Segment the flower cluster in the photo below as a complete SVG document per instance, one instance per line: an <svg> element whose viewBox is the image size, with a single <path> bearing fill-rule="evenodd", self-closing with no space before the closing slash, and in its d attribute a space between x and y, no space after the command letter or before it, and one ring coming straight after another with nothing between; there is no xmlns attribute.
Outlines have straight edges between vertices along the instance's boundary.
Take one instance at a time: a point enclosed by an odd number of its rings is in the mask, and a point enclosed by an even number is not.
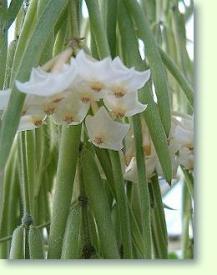
<svg viewBox="0 0 217 275"><path fill-rule="evenodd" d="M173 172L173 178L176 178L177 170L180 165L186 169L192 171L194 167L194 158L193 131L193 117L185 115L177 114L172 117L172 125L169 138L168 139L168 145L172 164ZM159 176L164 176L161 168L160 163L155 150L147 126L143 120L143 145L145 162L147 178L149 179L153 176L156 171ZM124 176L126 180L133 182L137 182L138 179L137 174L137 165L135 156L134 139L133 135L130 130L126 138L126 144L125 161L126 167Z"/></svg>
<svg viewBox="0 0 217 275"><path fill-rule="evenodd" d="M141 104L138 99L138 95L137 91L143 87L150 77L150 70L139 72L132 68L126 68L118 56L113 60L109 57L99 61L92 58L81 49L76 57L71 59L69 64L62 62L66 55L64 52L48 73L40 67L32 69L29 80L24 83L16 80L16 86L19 91L27 94L23 107L22 114L18 131L33 129L38 127L45 123L47 116L51 116L56 124L76 125L81 123L87 117L85 122L90 139L96 146L115 150L119 150L123 147L122 142L129 129L129 125L119 122L113 120L125 117L129 117L142 112L146 109L146 105ZM10 94L10 90L6 90L0 93L0 109L4 110L7 106ZM92 105L92 111L97 111L93 117L87 115ZM97 102L101 105L105 105L99 108Z"/></svg>

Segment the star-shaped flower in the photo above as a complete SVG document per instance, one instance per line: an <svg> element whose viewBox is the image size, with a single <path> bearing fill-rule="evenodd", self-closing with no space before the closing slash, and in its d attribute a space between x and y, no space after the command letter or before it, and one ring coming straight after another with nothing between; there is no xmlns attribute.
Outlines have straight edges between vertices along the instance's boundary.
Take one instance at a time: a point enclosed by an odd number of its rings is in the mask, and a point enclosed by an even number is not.
<svg viewBox="0 0 217 275"><path fill-rule="evenodd" d="M91 142L97 147L109 149L117 151L121 150L123 147L123 143L122 143L125 136L126 136L130 126L127 124L125 124L113 121L112 119L106 110L105 107L101 107L94 116L87 116L86 120L85 121L89 137Z"/></svg>
<svg viewBox="0 0 217 275"><path fill-rule="evenodd" d="M144 111L146 109L147 105L143 105L143 104L139 102L137 93L131 93L127 94L122 97L117 97L113 94L109 94L105 95L104 100L103 98L105 106L113 113L116 118L121 118L125 116L128 117L130 117L138 113L140 113Z"/></svg>
<svg viewBox="0 0 217 275"><path fill-rule="evenodd" d="M88 112L90 105L89 101L85 103L81 101L79 96L78 94L74 92L60 102L55 111L53 115L53 116L55 123L60 124L73 125L77 125L81 123L84 119Z"/></svg>

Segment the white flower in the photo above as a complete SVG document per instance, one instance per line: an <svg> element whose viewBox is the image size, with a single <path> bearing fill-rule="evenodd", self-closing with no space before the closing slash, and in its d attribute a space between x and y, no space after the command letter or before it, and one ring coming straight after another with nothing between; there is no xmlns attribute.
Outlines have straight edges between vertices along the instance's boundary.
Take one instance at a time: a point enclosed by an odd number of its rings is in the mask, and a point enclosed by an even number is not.
<svg viewBox="0 0 217 275"><path fill-rule="evenodd" d="M78 90L83 96L84 100L92 100L93 98L96 100L103 98L105 90L107 87L106 85L109 73L110 73L111 67L111 58L109 57L99 61L94 59L86 54L83 50L80 50L76 57L76 62L79 76L76 80L76 87Z"/></svg>
<svg viewBox="0 0 217 275"><path fill-rule="evenodd" d="M41 111L37 105L31 105L31 108L27 108L29 109L25 111L25 115L23 115L21 116L18 128L18 131L32 130L33 129L40 127L44 122L46 118L46 116L42 110ZM8 90L0 91L0 111L4 111L7 107L11 92L8 88Z"/></svg>
<svg viewBox="0 0 217 275"><path fill-rule="evenodd" d="M45 123L46 116L42 115L23 115L25 116L21 116L19 124L17 131L19 132L21 131L32 130L41 126Z"/></svg>
<svg viewBox="0 0 217 275"><path fill-rule="evenodd" d="M122 97L117 98L114 94L106 94L103 100L106 107L114 114L116 118L121 118L125 116L130 117L138 113L140 113L144 111L146 109L147 105L143 105L143 104L139 102L137 93L131 93L127 94Z"/></svg>
<svg viewBox="0 0 217 275"><path fill-rule="evenodd" d="M175 156L177 164L183 166L187 169L193 169L194 165L194 155L193 151L194 147L193 142L193 117L187 115L175 114L177 115L173 117L172 122L172 126L169 141L169 149L172 156Z"/></svg>
<svg viewBox="0 0 217 275"><path fill-rule="evenodd" d="M122 142L125 136L126 136L130 126L127 124L125 124L113 121L106 110L105 107L101 107L94 116L87 116L86 120L85 121L89 137L91 142L96 146L102 148L111 149L117 151L121 150L123 148L123 144Z"/></svg>
<svg viewBox="0 0 217 275"><path fill-rule="evenodd" d="M16 85L18 90L24 93L32 95L36 95L46 97L55 95L62 92L70 87L74 81L77 75L76 64L75 66L75 61L71 61L70 65L66 64L62 67L60 71L51 72L47 72L43 71L40 67L36 68L33 68L30 76L30 80L26 82L22 83L20 81L16 80Z"/></svg>
<svg viewBox="0 0 217 275"><path fill-rule="evenodd" d="M130 162L128 166L126 168L124 176L124 179L135 183L138 183L138 175L136 159L137 158L133 157ZM146 177L149 181L151 178L157 170L158 158L154 155L150 156L145 158ZM158 175L160 175L159 173Z"/></svg>
<svg viewBox="0 0 217 275"><path fill-rule="evenodd" d="M43 113L47 115L52 115L55 111L57 107L63 99L67 97L71 92L71 90L65 90L65 91L52 96L46 97L31 95L27 95L26 99L25 100L22 112L23 115L27 115L25 114L31 115L33 111L34 114L37 113L37 109L38 111L38 113Z"/></svg>
<svg viewBox="0 0 217 275"><path fill-rule="evenodd" d="M178 119L175 115L172 120L172 124L170 136L170 144L171 148L173 147L174 152L179 150L180 148L184 146L184 147L193 148L193 127L194 129L193 122L193 118L190 116L184 116L186 117L180 116L180 119Z"/></svg>
<svg viewBox="0 0 217 275"><path fill-rule="evenodd" d="M54 120L56 124L77 125L81 123L84 119L87 114L88 111L90 106L90 103L83 103L80 99L77 93L72 93L67 97L60 102L55 111L53 115Z"/></svg>
<svg viewBox="0 0 217 275"><path fill-rule="evenodd" d="M1 91L0 92L0 111L4 111L7 107L9 100L11 92L11 90L10 89L6 89Z"/></svg>
<svg viewBox="0 0 217 275"><path fill-rule="evenodd" d="M133 68L127 68L122 62L119 57L116 57L112 62L111 70L108 76L109 78L108 82L110 93L114 94L117 98L122 97L127 94L130 93L135 92L143 87L150 77L150 70L148 70L141 72L137 71Z"/></svg>

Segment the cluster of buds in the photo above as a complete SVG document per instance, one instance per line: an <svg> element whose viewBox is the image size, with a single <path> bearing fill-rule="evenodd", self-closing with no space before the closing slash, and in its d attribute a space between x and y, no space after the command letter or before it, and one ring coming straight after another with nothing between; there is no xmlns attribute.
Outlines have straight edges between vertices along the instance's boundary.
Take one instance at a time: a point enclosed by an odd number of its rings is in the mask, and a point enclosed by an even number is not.
<svg viewBox="0 0 217 275"><path fill-rule="evenodd" d="M109 57L99 61L94 59L86 54L83 50L79 51L76 57L67 62L71 54L71 49L66 49L58 58L48 71L44 69L46 66L32 69L29 80L24 83L17 80L16 85L17 89L27 95L24 104L18 131L29 130L39 127L45 123L48 116L57 124L64 125L77 125L85 121L90 141L99 147L115 150L121 150L123 146L122 142L129 129L129 125L121 122L123 117L130 117L145 110L147 106L140 103L138 99L138 90L141 89L150 78L150 71L148 70L141 72L135 70L135 68L127 68L118 56L113 60ZM0 93L0 110L6 110L10 94L10 90L5 90ZM87 115L91 111L93 116Z"/></svg>

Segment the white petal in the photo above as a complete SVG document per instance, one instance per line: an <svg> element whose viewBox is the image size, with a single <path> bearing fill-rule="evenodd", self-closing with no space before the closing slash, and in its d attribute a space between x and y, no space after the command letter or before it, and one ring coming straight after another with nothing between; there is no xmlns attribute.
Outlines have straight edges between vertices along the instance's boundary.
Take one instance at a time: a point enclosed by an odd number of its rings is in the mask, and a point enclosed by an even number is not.
<svg viewBox="0 0 217 275"><path fill-rule="evenodd" d="M110 149L117 151L121 150L123 148L123 144L122 142L128 131L130 126L127 124L125 124L113 121L104 107L101 107L98 111L94 116L87 116L86 120L85 121L88 132L88 134L92 143L101 148L105 148Z"/></svg>
<svg viewBox="0 0 217 275"><path fill-rule="evenodd" d="M146 83L150 78L151 73L150 70L147 70L142 72L136 71L134 71L134 72L131 77L131 78L128 83L129 90L133 90L135 91L140 89L145 86Z"/></svg>
<svg viewBox="0 0 217 275"><path fill-rule="evenodd" d="M53 116L55 123L59 124L76 125L80 124L84 119L87 114L88 111L90 106L90 103L83 103L80 99L78 95L79 94L73 94L63 100L57 107L53 115Z"/></svg>
<svg viewBox="0 0 217 275"><path fill-rule="evenodd" d="M134 68L128 68L125 66L120 58L121 57L116 57L112 62L112 70L113 70L115 74L121 74L127 76L125 75L129 75L133 72L131 71L134 71Z"/></svg>
<svg viewBox="0 0 217 275"><path fill-rule="evenodd" d="M118 98L112 94L109 94L105 95L104 99L104 103L107 108L111 111L118 117L125 116L130 117L134 115L142 112L146 109L147 105L143 105L143 104L139 102L137 93L129 93L122 97Z"/></svg>
<svg viewBox="0 0 217 275"><path fill-rule="evenodd" d="M102 82L106 80L108 73L111 68L111 58L109 57L105 58L102 60L96 60L89 56L82 50L80 50L76 57L76 61L79 73L81 77L87 81L95 80L96 81L102 81Z"/></svg>
<svg viewBox="0 0 217 275"><path fill-rule="evenodd" d="M185 147L182 147L179 152L178 157L178 162L179 164L184 166L187 169L192 170L194 167L194 156L192 151Z"/></svg>
<svg viewBox="0 0 217 275"><path fill-rule="evenodd" d="M192 145L193 143L193 131L190 131L182 127L180 127L179 125L175 128L174 137L178 143L180 143L182 145Z"/></svg>
<svg viewBox="0 0 217 275"><path fill-rule="evenodd" d="M9 100L11 92L11 90L9 89L1 91L0 92L0 110L5 110L7 107Z"/></svg>
<svg viewBox="0 0 217 275"><path fill-rule="evenodd" d="M110 81L113 86L116 85L125 86L125 87L128 91L129 92L136 91L144 86L149 79L150 77L150 70L142 71L143 72L137 71L133 68L128 68L124 65L119 57L117 57L113 60L112 64L112 68L110 74Z"/></svg>
<svg viewBox="0 0 217 275"><path fill-rule="evenodd" d="M75 63L70 64L72 65L65 65L65 66L62 71L53 73L42 72L39 70L33 68L29 81L23 83L17 80L16 81L16 85L19 91L23 92L24 93L36 95L41 96L51 96L61 92L65 90L71 86L77 74Z"/></svg>
<svg viewBox="0 0 217 275"><path fill-rule="evenodd" d="M35 117L37 116L24 115L26 116L22 116L20 120L19 127L18 125L18 129L17 131L19 132L28 130L32 130L39 127L43 125L44 122L46 117L44 116L39 116Z"/></svg>

